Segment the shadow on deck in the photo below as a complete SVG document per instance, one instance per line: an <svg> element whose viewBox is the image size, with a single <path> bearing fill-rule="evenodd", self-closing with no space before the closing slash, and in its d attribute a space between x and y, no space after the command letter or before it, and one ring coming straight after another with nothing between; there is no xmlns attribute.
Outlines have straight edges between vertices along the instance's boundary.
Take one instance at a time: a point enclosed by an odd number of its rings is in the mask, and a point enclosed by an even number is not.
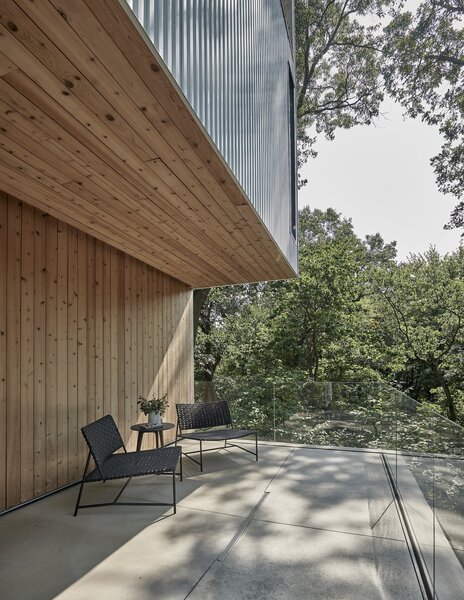
<svg viewBox="0 0 464 600"><path fill-rule="evenodd" d="M194 464L184 458L186 477L178 486L178 513L174 516L162 507L110 507L84 510L75 519L72 514L77 488L71 488L3 516L0 522L0 575L3 600L95 599L106 600L184 599L199 600L272 599L405 600L422 598L406 543L380 457L377 453L314 449L267 444L260 445L260 462L235 448L205 454L205 472L201 475ZM126 501L169 500L171 491L169 478L144 477L133 480L125 493ZM117 482L89 486L88 501L103 501L115 493Z"/></svg>

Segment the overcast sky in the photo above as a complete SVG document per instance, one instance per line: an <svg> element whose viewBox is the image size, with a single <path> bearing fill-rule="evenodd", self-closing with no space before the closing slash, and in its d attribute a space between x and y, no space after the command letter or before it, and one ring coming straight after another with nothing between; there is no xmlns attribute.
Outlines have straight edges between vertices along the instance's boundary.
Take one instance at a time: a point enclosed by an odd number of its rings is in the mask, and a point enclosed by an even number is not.
<svg viewBox="0 0 464 600"><path fill-rule="evenodd" d="M411 253L421 253L433 244L441 254L455 250L460 242L460 232L456 230L444 231L443 226L449 219L450 212L457 202L452 196L440 194L437 190L434 175L428 160L440 150L441 139L436 129L425 125L417 120L403 119L401 108L389 100L382 108L387 119L380 119L376 126L359 126L349 130L337 130L335 140L329 142L321 137L317 143L318 157L307 164L301 174L309 180L307 186L299 191L299 208L308 205L312 208L325 209L331 207L351 219L356 233L362 237L367 234L380 233L386 242L397 240L398 257L403 260Z"/></svg>

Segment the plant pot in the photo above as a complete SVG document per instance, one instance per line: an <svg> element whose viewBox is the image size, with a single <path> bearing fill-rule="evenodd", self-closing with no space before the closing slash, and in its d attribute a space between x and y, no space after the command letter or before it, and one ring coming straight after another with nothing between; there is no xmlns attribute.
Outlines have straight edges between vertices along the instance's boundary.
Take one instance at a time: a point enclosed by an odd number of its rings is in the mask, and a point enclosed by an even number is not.
<svg viewBox="0 0 464 600"><path fill-rule="evenodd" d="M150 412L148 416L148 424L151 425L161 425L161 417L160 413L156 412Z"/></svg>

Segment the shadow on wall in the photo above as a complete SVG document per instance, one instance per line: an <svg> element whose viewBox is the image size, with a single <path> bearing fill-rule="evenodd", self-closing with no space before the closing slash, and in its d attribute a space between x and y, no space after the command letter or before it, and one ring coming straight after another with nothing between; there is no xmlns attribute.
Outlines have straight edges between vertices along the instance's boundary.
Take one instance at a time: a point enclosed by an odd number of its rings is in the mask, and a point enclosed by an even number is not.
<svg viewBox="0 0 464 600"><path fill-rule="evenodd" d="M135 449L136 437L129 427L140 419L137 403L139 395L168 393L171 406L166 418L173 420L177 398L190 400L193 375L192 292L186 285L66 224L12 197L0 192L0 361L0 455L7 458L0 462L0 511L58 488L80 478L88 452L80 431L81 427L108 413L113 415L129 449ZM147 444L153 444L152 436L145 436Z"/></svg>

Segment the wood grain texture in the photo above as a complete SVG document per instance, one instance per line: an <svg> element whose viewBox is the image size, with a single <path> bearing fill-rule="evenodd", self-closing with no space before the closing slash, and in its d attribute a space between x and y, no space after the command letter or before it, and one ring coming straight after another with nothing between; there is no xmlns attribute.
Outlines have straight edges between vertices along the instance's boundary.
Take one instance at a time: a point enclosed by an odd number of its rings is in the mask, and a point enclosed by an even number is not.
<svg viewBox="0 0 464 600"><path fill-rule="evenodd" d="M6 357L7 348L6 343L7 313L7 272L4 267L7 263L7 242L8 238L7 234L8 226L8 205L6 201L0 201L0 264L2 267L0 270L0 512L6 508L6 454L7 446L7 399L6 376L7 372ZM3 194L0 191L0 200Z"/></svg>
<svg viewBox="0 0 464 600"><path fill-rule="evenodd" d="M40 209L193 287L200 287L293 277L293 271L154 49L149 46L140 32L132 13L118 1L62 0L12 0L3 4L0 19L0 173L3 189ZM105 360L89 376L89 384L100 398ZM95 331L95 355L99 357L100 331ZM87 301L99 303L101 299L93 294Z"/></svg>
<svg viewBox="0 0 464 600"><path fill-rule="evenodd" d="M68 414L67 407L68 373L68 275L67 267L68 263L68 229L66 224L57 221L57 250L58 254L57 267L57 395L56 399L57 409L57 485L62 487L67 481L67 418Z"/></svg>
<svg viewBox="0 0 464 600"><path fill-rule="evenodd" d="M27 205L23 204L21 211L22 219L21 252L21 399L21 436L22 440L21 447L21 499L25 500L33 495L33 457L34 451L33 442L34 431L33 410L31 410L31 400L34 396L34 365L33 361L34 353L34 311L33 307L34 291L34 243L35 233L34 224L35 212L33 208Z"/></svg>
<svg viewBox="0 0 464 600"><path fill-rule="evenodd" d="M8 247L6 268L2 265L7 274L6 339L6 355L5 359L7 376L6 381L6 475L7 505L20 503L21 499L21 371L20 352L21 342L20 338L21 322L21 242L22 238L21 205L17 202L8 202L7 211L7 239ZM2 202L6 202L6 198L2 196Z"/></svg>
<svg viewBox="0 0 464 600"><path fill-rule="evenodd" d="M34 497L43 494L46 490L46 392L45 388L46 382L46 371L45 366L47 358L46 351L46 276L47 261L46 244L47 231L46 226L46 215L40 211L34 211L34 304L34 336L33 341L34 351L33 362L34 366L33 377L33 425L34 459L33 465L34 479Z"/></svg>
<svg viewBox="0 0 464 600"><path fill-rule="evenodd" d="M86 457L86 447L79 428L103 414L111 413L118 423L128 449L135 449L136 437L130 429L131 424L147 419L140 415L136 402L139 395L167 393L170 404L165 420L174 418L176 401L192 400L193 361L192 322L192 291L188 286L5 193L0 193L0 511L79 479ZM153 447L155 436L145 436L144 447Z"/></svg>
<svg viewBox="0 0 464 600"><path fill-rule="evenodd" d="M46 492L58 488L58 477L57 444L58 440L57 429L58 395L57 387L58 383L58 333L57 329L58 309L58 238L57 223L55 219L47 218L46 223L46 254L45 277L45 316L46 320L45 337L46 346L45 351L45 379L46 383L45 406L45 431L46 441L45 446L46 462Z"/></svg>

